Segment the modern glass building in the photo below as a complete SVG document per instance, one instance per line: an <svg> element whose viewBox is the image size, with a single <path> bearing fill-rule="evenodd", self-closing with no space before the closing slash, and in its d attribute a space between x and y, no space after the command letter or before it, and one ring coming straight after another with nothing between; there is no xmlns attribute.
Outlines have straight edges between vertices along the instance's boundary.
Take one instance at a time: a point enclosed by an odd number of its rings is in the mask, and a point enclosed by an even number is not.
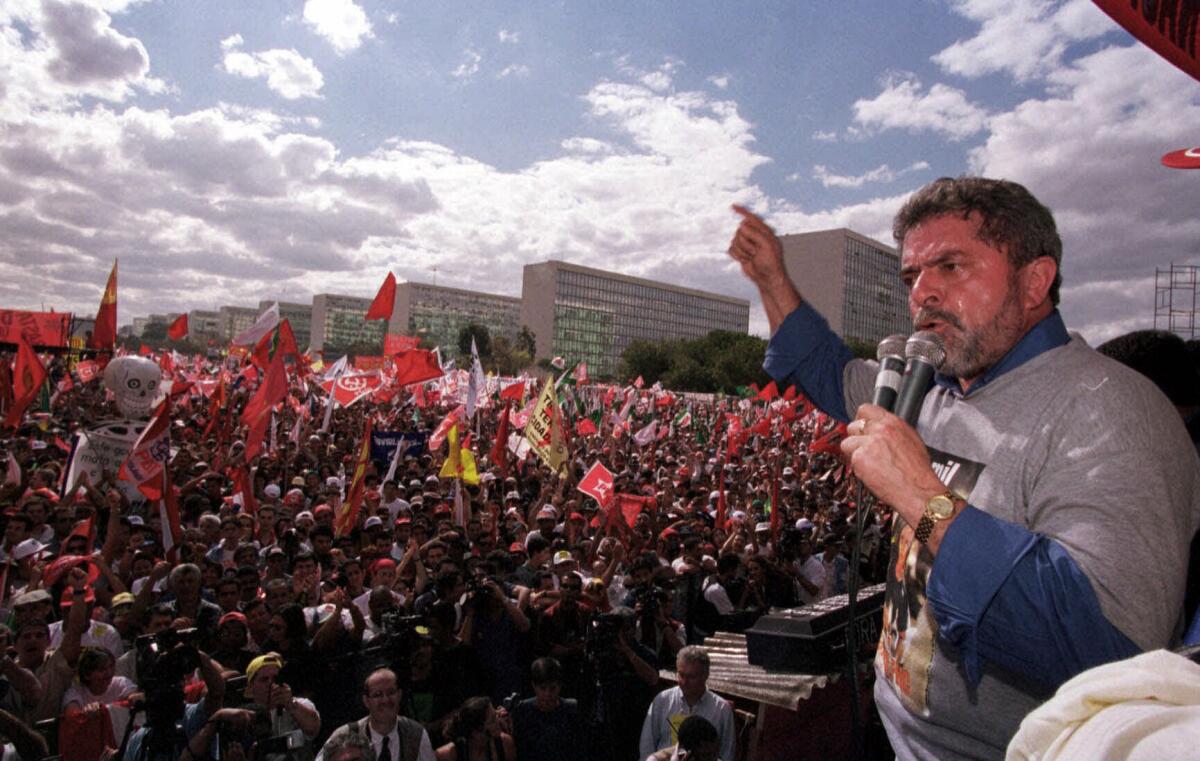
<svg viewBox="0 0 1200 761"><path fill-rule="evenodd" d="M907 304L908 294L900 279L900 263L896 250L847 228L779 236L783 244L785 265L802 296L827 319L832 330L843 338L875 343L892 333L908 334L912 329Z"/></svg>
<svg viewBox="0 0 1200 761"><path fill-rule="evenodd" d="M254 325L262 311L251 307L244 307L227 305L220 307L218 311L220 323L221 338L226 341L230 341L239 334Z"/></svg>
<svg viewBox="0 0 1200 761"><path fill-rule="evenodd" d="M420 337L430 344L453 350L445 356L452 356L457 349L458 336L461 329L472 323L486 327L491 337L501 336L513 341L521 329L521 298L512 297L413 282L398 283L395 307L389 325L390 333Z"/></svg>
<svg viewBox="0 0 1200 761"><path fill-rule="evenodd" d="M624 349L634 340L658 341L668 339L699 338L716 329L746 333L749 325L749 302L745 300L556 261L524 266L521 322L535 332L538 358L560 356L571 362L586 361L591 375L599 378L615 376Z"/></svg>
<svg viewBox="0 0 1200 761"><path fill-rule="evenodd" d="M311 317L311 333L309 344L314 351L345 350L355 343L377 346L376 353L381 353L386 321L380 320L366 321L365 316L373 299L333 294L318 294L313 297Z"/></svg>

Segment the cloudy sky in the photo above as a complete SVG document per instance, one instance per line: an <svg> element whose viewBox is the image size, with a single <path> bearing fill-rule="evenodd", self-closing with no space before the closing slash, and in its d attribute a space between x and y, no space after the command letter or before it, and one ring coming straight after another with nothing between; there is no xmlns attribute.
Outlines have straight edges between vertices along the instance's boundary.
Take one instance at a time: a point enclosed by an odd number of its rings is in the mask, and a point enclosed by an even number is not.
<svg viewBox="0 0 1200 761"><path fill-rule="evenodd" d="M0 6L0 306L94 313L113 257L121 257L120 318L273 298L306 302L314 291L372 295L389 267L400 278L519 295L522 264L554 258L750 298L753 333L767 330L757 296L723 252L736 223L728 205L746 203L787 233L844 225L887 242L890 218L906 194L937 176L977 173L1019 180L1055 210L1066 243L1064 309L1069 324L1094 342L1152 322L1155 266L1200 262L1200 173L1161 168L1162 153L1200 143L1200 86L1132 39L1087 0L858 0L852 3L728 2L653 3L513 2L400 3L371 0L5 0Z"/></svg>

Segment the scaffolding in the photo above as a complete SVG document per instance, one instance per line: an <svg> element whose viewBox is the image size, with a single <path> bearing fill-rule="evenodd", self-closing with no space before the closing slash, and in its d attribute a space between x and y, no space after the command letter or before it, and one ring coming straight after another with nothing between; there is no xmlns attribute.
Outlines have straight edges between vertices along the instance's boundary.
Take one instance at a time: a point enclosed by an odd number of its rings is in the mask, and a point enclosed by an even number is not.
<svg viewBox="0 0 1200 761"><path fill-rule="evenodd" d="M1183 265L1172 263L1168 269L1156 268L1154 328L1175 333L1186 339L1194 339L1198 337L1198 326L1197 313L1200 306L1200 266L1192 265Z"/></svg>

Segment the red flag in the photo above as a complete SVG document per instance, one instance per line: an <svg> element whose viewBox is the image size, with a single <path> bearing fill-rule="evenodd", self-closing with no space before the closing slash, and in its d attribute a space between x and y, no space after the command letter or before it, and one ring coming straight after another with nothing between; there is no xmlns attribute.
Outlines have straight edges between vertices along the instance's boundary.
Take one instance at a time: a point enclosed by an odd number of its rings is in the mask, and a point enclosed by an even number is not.
<svg viewBox="0 0 1200 761"><path fill-rule="evenodd" d="M188 316L185 312L175 319L168 328L167 334L169 339L177 341L181 340L187 336L189 331L188 322Z"/></svg>
<svg viewBox="0 0 1200 761"><path fill-rule="evenodd" d="M80 382L85 384L95 379L99 373L99 368L96 362L92 360L84 360L75 365L75 369L79 376Z"/></svg>
<svg viewBox="0 0 1200 761"><path fill-rule="evenodd" d="M509 410L510 402L507 400L500 414L497 431L493 446L489 454L492 463L500 468L502 476L507 472L507 443L509 432Z"/></svg>
<svg viewBox="0 0 1200 761"><path fill-rule="evenodd" d="M300 353L289 320L285 318L281 320L277 330L277 337L276 352L283 354L285 358L289 356L299 359Z"/></svg>
<svg viewBox="0 0 1200 761"><path fill-rule="evenodd" d="M19 428L25 411L35 398L41 386L45 382L47 375L45 369L33 349L21 334L18 338L18 350L12 382L12 403L4 422L5 427Z"/></svg>
<svg viewBox="0 0 1200 761"><path fill-rule="evenodd" d="M590 418L584 417L578 420L575 427L576 436L584 436L593 435L599 432L594 422Z"/></svg>
<svg viewBox="0 0 1200 761"><path fill-rule="evenodd" d="M374 320L378 319L389 320L393 312L397 285L394 274L389 271L386 277L365 316L365 320Z"/></svg>
<svg viewBox="0 0 1200 761"><path fill-rule="evenodd" d="M162 474L163 498L159 504L163 547L166 554L173 559L178 555L178 551L174 549L182 542L183 534L181 523L176 491L171 481L169 463L164 465Z"/></svg>
<svg viewBox="0 0 1200 761"><path fill-rule="evenodd" d="M842 452L840 446L840 442L847 434L847 430L845 425L839 422L835 426L812 442L809 448L811 454L826 453L842 457Z"/></svg>
<svg viewBox="0 0 1200 761"><path fill-rule="evenodd" d="M348 534L354 529L365 492L365 472L370 459L370 449L372 426L372 419L368 415L352 482L349 493L340 512L335 518L335 532L337 536L344 536Z"/></svg>
<svg viewBox="0 0 1200 761"><path fill-rule="evenodd" d="M778 387L773 379L759 392L755 398L756 401L764 401L769 402L779 397Z"/></svg>
<svg viewBox="0 0 1200 761"><path fill-rule="evenodd" d="M233 495L241 500L242 511L251 514L257 514L258 506L253 490L253 483L248 466L242 466L234 471L233 478Z"/></svg>
<svg viewBox="0 0 1200 761"><path fill-rule="evenodd" d="M644 511L653 511L658 502L652 497L621 493L617 493L615 497L613 509L623 520L626 526L632 529L635 524L637 516Z"/></svg>
<svg viewBox="0 0 1200 761"><path fill-rule="evenodd" d="M338 405L343 408L351 406L355 402L380 388L383 378L377 373L357 373L355 374L343 374L334 379L322 382L320 387L328 394L332 394Z"/></svg>
<svg viewBox="0 0 1200 761"><path fill-rule="evenodd" d="M608 506L614 495L614 474L598 460L588 471L578 484L577 489L583 493L595 499L602 508Z"/></svg>
<svg viewBox="0 0 1200 761"><path fill-rule="evenodd" d="M271 409L287 397L287 380L281 354L277 353L272 360L263 382L246 405L242 415L242 422L250 428L246 442L245 461L249 462L260 452L263 438L270 420Z"/></svg>
<svg viewBox="0 0 1200 761"><path fill-rule="evenodd" d="M116 343L117 329L117 261L115 260L105 288L96 317L88 347L103 350L111 350Z"/></svg>
<svg viewBox="0 0 1200 761"><path fill-rule="evenodd" d="M153 355L153 350L149 346L144 343L140 343L138 353L140 356L144 356L148 357Z"/></svg>
<svg viewBox="0 0 1200 761"><path fill-rule="evenodd" d="M383 353L385 358L406 351L417 348L419 341L417 337L394 334L386 334L384 340L384 348Z"/></svg>
<svg viewBox="0 0 1200 761"><path fill-rule="evenodd" d="M120 467L118 475L121 479L135 483L139 491L152 501L162 499L162 473L164 465L168 461L170 444L169 440L170 418L168 410L169 400L165 398L157 407L150 425L145 429Z"/></svg>
<svg viewBox="0 0 1200 761"><path fill-rule="evenodd" d="M395 382L398 386L403 386L434 379L442 377L444 374L433 351L414 349L396 355L393 360L396 369Z"/></svg>
<svg viewBox="0 0 1200 761"><path fill-rule="evenodd" d="M511 400L519 404L524 399L525 385L525 381L518 381L507 386L502 389L499 394L499 398L503 400Z"/></svg>
<svg viewBox="0 0 1200 761"><path fill-rule="evenodd" d="M792 402L797 396L797 391L795 385L789 385L783 396L784 401Z"/></svg>

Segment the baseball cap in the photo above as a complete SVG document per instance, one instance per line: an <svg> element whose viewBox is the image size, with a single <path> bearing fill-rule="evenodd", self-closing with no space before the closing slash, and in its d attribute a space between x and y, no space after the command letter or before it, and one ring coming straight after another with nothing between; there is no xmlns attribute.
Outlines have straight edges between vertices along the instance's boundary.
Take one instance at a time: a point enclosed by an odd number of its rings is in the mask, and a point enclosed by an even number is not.
<svg viewBox="0 0 1200 761"><path fill-rule="evenodd" d="M279 498L281 494L281 489L279 485L271 483L264 487L264 494L273 499Z"/></svg>
<svg viewBox="0 0 1200 761"><path fill-rule="evenodd" d="M134 595L128 592L123 592L113 596L109 607L114 610L120 606L133 604L135 600Z"/></svg>
<svg viewBox="0 0 1200 761"><path fill-rule="evenodd" d="M365 521L364 525L364 529L378 528L382 527L383 523L381 519L377 516L371 516Z"/></svg>
<svg viewBox="0 0 1200 761"><path fill-rule="evenodd" d="M247 682L252 682L258 671L267 666L273 666L279 668L283 668L283 659L278 653L272 652L254 658L248 665L246 671Z"/></svg>
<svg viewBox="0 0 1200 761"><path fill-rule="evenodd" d="M220 617L218 627L223 626L227 623L232 622L237 622L248 627L248 622L245 615L243 613L236 611L232 611L227 613L226 613Z"/></svg>
<svg viewBox="0 0 1200 761"><path fill-rule="evenodd" d="M48 591L42 589L22 593L13 598L12 603L13 609L40 603L50 603L52 598Z"/></svg>
<svg viewBox="0 0 1200 761"><path fill-rule="evenodd" d="M574 558L568 550L560 550L553 555L553 564L557 565L564 563L574 562Z"/></svg>

